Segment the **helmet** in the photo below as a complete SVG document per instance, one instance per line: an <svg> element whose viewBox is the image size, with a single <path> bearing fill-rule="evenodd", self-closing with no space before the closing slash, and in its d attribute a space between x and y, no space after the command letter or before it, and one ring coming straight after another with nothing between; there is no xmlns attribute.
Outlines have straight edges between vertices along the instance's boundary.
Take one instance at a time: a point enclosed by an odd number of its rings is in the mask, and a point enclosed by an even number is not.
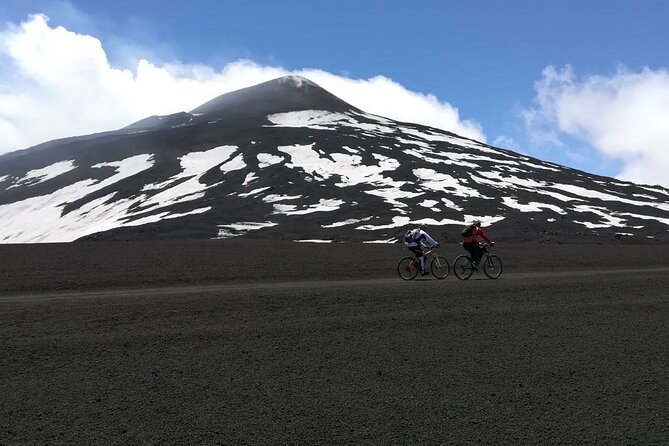
<svg viewBox="0 0 669 446"><path fill-rule="evenodd" d="M482 226L481 225L481 220L477 219L473 221L472 224L478 227Z"/></svg>

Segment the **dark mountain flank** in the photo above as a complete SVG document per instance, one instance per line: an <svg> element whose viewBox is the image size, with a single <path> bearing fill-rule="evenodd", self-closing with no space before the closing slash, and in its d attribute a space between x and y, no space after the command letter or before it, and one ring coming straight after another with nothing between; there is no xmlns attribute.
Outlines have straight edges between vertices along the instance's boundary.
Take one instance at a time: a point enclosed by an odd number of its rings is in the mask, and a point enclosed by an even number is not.
<svg viewBox="0 0 669 446"><path fill-rule="evenodd" d="M464 224L478 217L497 239L557 241L666 241L669 237L669 189L634 184L570 169L421 125L399 122L363 112L302 77L285 77L219 96L187 113L150 117L115 131L58 140L0 156L0 240L9 243L71 241L82 239L141 239L246 237L328 241L393 241L411 225L425 223L438 238L454 241Z"/></svg>

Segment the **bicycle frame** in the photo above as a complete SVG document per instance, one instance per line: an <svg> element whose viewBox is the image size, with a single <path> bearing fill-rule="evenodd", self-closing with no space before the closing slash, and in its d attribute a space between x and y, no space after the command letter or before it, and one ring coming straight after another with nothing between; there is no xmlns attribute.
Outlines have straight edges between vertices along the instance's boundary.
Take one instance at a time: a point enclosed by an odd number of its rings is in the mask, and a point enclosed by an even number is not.
<svg viewBox="0 0 669 446"><path fill-rule="evenodd" d="M433 247L421 254L425 261L424 270L421 269L419 265L419 257L411 256L405 256L400 259L397 266L397 271L400 277L404 280L411 280L417 276L419 269L424 274L431 272L434 277L441 280L447 277L450 271L450 266L446 258L437 254L437 247Z"/></svg>
<svg viewBox="0 0 669 446"><path fill-rule="evenodd" d="M483 264L485 262L490 262L490 255L489 244L480 244L480 246L484 249L484 253L481 258L481 262L479 263Z"/></svg>
<svg viewBox="0 0 669 446"><path fill-rule="evenodd" d="M431 257L436 255L436 248L430 248L429 250L422 254L425 260L425 264L427 268L428 262L428 261ZM410 268L417 268L418 266L418 258L416 258L409 264Z"/></svg>
<svg viewBox="0 0 669 446"><path fill-rule="evenodd" d="M458 256L454 261L454 265L455 275L462 280L467 280L472 274L474 270L479 271L480 267L488 278L495 279L501 275L503 266L501 259L497 255L491 254L490 249L491 245L482 243L478 243L483 251L477 267L472 266L471 254Z"/></svg>

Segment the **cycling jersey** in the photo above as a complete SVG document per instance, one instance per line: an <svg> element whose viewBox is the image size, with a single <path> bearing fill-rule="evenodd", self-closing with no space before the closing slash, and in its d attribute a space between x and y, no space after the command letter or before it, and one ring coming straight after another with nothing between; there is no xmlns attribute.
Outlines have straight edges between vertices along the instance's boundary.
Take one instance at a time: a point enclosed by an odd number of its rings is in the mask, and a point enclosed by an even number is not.
<svg viewBox="0 0 669 446"><path fill-rule="evenodd" d="M410 240L405 243L406 247L410 249L420 247L432 247L437 246L437 242L424 231L420 229L416 229L411 232L411 236Z"/></svg>
<svg viewBox="0 0 669 446"><path fill-rule="evenodd" d="M491 244L491 240L485 232L481 228L477 226L473 226L472 230L470 235L463 237L462 243L464 244L475 243L479 242L478 238L479 236L487 242Z"/></svg>

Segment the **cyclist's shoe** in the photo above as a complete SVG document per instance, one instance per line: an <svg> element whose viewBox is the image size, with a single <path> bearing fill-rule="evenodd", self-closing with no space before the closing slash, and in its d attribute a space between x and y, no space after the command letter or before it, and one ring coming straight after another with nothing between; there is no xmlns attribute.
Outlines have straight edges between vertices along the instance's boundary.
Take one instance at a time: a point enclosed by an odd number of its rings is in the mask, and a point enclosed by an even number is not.
<svg viewBox="0 0 669 446"><path fill-rule="evenodd" d="M427 271L421 271L421 275L424 276L429 274L429 272Z"/></svg>

